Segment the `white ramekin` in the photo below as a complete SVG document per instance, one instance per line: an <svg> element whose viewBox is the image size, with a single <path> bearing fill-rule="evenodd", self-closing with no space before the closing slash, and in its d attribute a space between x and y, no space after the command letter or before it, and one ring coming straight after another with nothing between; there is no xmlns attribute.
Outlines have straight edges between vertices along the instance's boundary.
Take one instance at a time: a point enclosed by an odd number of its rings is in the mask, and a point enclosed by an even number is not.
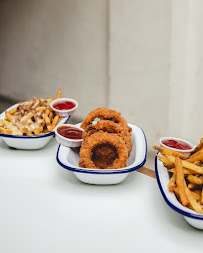
<svg viewBox="0 0 203 253"><path fill-rule="evenodd" d="M189 157L191 153L195 148L195 145L194 145L187 141L179 138L173 137L161 137L159 141L161 146L174 151L184 154L187 157ZM176 149L163 144L164 139L165 140L172 140L181 141L191 146L193 148L186 150Z"/></svg>
<svg viewBox="0 0 203 253"><path fill-rule="evenodd" d="M58 143L62 144L63 146L70 147L77 147L81 146L83 139L73 139L67 138L58 133L58 128L63 126L67 126L79 129L79 130L84 131L82 128L78 127L74 126L76 125L67 124L64 124L60 125L60 126L56 128L55 132L55 136Z"/></svg>
<svg viewBox="0 0 203 253"><path fill-rule="evenodd" d="M78 106L78 102L76 100L69 98L60 98L55 100L51 103L51 107L55 113L56 114L62 117L66 117L72 115L76 110ZM72 102L75 104L75 107L71 108L73 109L63 110L59 110L53 107L54 104L60 102L60 101L63 102L63 101Z"/></svg>

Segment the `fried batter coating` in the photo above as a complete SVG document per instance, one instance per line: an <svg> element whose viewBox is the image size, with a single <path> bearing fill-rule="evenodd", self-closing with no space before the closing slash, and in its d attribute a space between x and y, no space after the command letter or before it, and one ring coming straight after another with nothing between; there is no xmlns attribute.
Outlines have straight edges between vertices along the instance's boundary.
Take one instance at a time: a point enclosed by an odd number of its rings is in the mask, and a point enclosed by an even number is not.
<svg viewBox="0 0 203 253"><path fill-rule="evenodd" d="M131 131L131 129L128 125L126 120L122 117L120 113L115 110L113 110L105 108L98 108L90 112L84 120L81 125L81 129L82 127L85 131L87 129L88 125L92 124L93 121L97 118L105 120L109 120L115 122L115 123L124 125L128 131Z"/></svg>
<svg viewBox="0 0 203 253"><path fill-rule="evenodd" d="M129 132L123 124L118 124L113 121L105 120L99 120L95 125L91 124L87 126L86 131L83 131L83 138L86 139L86 137L91 135L95 133L95 132L102 131L110 133L115 133L119 135L124 141L127 147L128 151L128 155L130 155L131 149L131 132Z"/></svg>
<svg viewBox="0 0 203 253"><path fill-rule="evenodd" d="M122 138L118 134L110 133L100 131L86 137L82 144L80 151L80 156L79 167L99 169L115 169L122 168L127 166L128 151L126 146Z"/></svg>

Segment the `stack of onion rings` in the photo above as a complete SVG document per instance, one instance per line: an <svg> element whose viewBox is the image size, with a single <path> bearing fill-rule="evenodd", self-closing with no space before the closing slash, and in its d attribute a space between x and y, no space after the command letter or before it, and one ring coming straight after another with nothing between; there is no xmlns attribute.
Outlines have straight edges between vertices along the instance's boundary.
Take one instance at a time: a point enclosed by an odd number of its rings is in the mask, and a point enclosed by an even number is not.
<svg viewBox="0 0 203 253"><path fill-rule="evenodd" d="M98 108L93 111L89 113L82 123L80 127L84 129L83 136L84 140L80 150L80 158L79 165L80 167L102 169L113 169L122 168L127 165L127 159L130 154L131 150L131 133L132 129L128 126L127 121L123 118L119 112L105 108ZM95 119L100 119L100 120L95 123Z"/></svg>

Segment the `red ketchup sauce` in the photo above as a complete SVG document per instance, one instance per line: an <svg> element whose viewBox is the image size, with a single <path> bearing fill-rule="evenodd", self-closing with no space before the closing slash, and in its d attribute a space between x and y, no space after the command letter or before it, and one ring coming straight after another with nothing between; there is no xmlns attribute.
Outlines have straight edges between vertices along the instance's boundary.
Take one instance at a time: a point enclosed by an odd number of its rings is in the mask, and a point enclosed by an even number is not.
<svg viewBox="0 0 203 253"><path fill-rule="evenodd" d="M181 150L188 150L192 148L190 145L182 141L178 140L174 140L170 139L172 140L166 140L162 141L163 144L169 147Z"/></svg>
<svg viewBox="0 0 203 253"><path fill-rule="evenodd" d="M80 129L68 126L62 126L57 129L58 133L64 137L71 139L82 139L82 130L80 130Z"/></svg>
<svg viewBox="0 0 203 253"><path fill-rule="evenodd" d="M77 105L76 104L70 101L61 101L59 102L58 102L54 104L53 105L54 108L58 110L68 110L73 108Z"/></svg>

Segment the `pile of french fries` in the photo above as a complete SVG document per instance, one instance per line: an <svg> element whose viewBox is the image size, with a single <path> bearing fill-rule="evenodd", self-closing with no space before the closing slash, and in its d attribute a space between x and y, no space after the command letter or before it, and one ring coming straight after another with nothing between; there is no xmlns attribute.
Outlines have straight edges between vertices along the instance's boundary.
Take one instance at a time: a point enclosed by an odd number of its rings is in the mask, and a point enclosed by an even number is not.
<svg viewBox="0 0 203 253"><path fill-rule="evenodd" d="M19 135L25 135L27 136L38 135L53 131L56 125L60 122L62 118L57 115L55 115L50 106L51 103L54 99L54 97L48 99L38 98L38 99L34 97L33 99L26 102L21 102L14 108L8 111L5 111L5 119L0 119L0 133L4 134ZM61 89L58 89L56 99L60 98L61 94Z"/></svg>
<svg viewBox="0 0 203 253"><path fill-rule="evenodd" d="M182 205L187 207L199 213L203 214L203 138L201 138L200 143L194 150L188 158L181 153L162 147L154 146L153 148L162 154L157 155L158 158L168 170L170 177L169 183L168 184L168 188L170 192L174 192L177 198L182 204Z"/></svg>

